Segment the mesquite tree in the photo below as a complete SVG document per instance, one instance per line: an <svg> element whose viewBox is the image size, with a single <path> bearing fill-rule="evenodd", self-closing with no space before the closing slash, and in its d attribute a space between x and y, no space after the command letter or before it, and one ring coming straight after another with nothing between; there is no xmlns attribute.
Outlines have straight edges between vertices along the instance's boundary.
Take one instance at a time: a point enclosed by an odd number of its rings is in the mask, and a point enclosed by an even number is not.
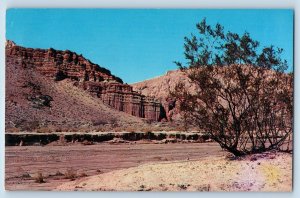
<svg viewBox="0 0 300 198"><path fill-rule="evenodd" d="M224 32L224 27L217 23L214 28L206 23L206 19L204 19L196 25L198 32L198 36L192 34L191 37L185 37L184 52L187 61L186 65L176 62L180 69L186 72L191 81L198 87L198 91L191 93L185 88L184 84L178 83L174 92L170 93L180 101L180 107L184 115L188 115L189 121L198 126L200 130L206 133L222 147L237 156L266 151L272 149L278 149L291 138L293 118L293 74L289 74L285 73L287 66L286 60L281 60L282 49L273 46L265 47L259 50L259 42L252 39L247 31L241 35L231 32Z"/></svg>

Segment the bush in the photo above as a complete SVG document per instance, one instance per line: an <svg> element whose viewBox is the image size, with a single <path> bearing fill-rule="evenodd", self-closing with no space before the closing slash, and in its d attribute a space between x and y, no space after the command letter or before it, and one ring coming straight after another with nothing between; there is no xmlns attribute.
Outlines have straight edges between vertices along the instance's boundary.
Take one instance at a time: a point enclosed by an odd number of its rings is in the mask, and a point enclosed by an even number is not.
<svg viewBox="0 0 300 198"><path fill-rule="evenodd" d="M72 181L76 179L77 175L75 170L71 168L72 169L67 169L66 173L63 175L65 175L65 179L70 179Z"/></svg>
<svg viewBox="0 0 300 198"><path fill-rule="evenodd" d="M65 175L58 170L55 174L55 176L63 176Z"/></svg>
<svg viewBox="0 0 300 198"><path fill-rule="evenodd" d="M287 62L280 57L283 50L272 46L263 48L261 52L258 51L259 43L251 38L247 32L242 35L230 32L224 33L224 28L218 23L215 28L207 24L205 19L196 26L199 31L199 37L193 36L190 38L185 37L185 55L187 60L188 66L184 66L177 62L177 64L182 70L186 72L191 81L198 87L198 91L194 93L188 92L183 83L178 83L172 95L180 102L180 108L183 114L187 115L188 121L198 126L200 131L204 132L215 141L223 148L237 156L253 153L261 152L273 149L280 149L292 132L293 114L293 74L283 73L287 68Z"/></svg>
<svg viewBox="0 0 300 198"><path fill-rule="evenodd" d="M38 183L45 183L44 179L44 175L43 177L42 173L39 172L35 178L35 182Z"/></svg>

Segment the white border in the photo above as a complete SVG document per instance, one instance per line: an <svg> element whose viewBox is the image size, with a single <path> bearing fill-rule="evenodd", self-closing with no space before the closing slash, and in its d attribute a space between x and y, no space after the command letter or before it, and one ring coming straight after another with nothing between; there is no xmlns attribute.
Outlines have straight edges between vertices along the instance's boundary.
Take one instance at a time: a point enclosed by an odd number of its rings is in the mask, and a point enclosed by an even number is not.
<svg viewBox="0 0 300 198"><path fill-rule="evenodd" d="M1 133L0 150L1 157L0 160L0 198L13 197L31 198L34 196L39 196L44 198L56 196L58 197L71 196L74 198L85 196L94 197L104 196L103 197L145 197L161 196L174 198L183 196L192 197L206 196L209 197L221 197L239 198L243 195L243 198L252 197L289 197L300 197L300 184L299 180L300 172L299 168L300 164L299 149L300 125L298 121L300 110L300 105L299 88L300 80L298 77L300 73L298 69L300 61L299 54L299 37L300 33L298 24L299 22L299 0L213 0L130 0L1 0L0 5L0 86L0 129ZM294 129L295 133L294 137L295 141L294 148L294 178L293 193L176 193L172 192L164 193L159 193L149 192L141 194L142 192L137 193L117 192L71 192L67 193L59 192L8 192L4 191L4 139L5 99L5 58L4 54L5 38L5 12L7 8L220 8L218 9L227 8L290 8L295 10L295 44L294 58L295 86L295 127Z"/></svg>

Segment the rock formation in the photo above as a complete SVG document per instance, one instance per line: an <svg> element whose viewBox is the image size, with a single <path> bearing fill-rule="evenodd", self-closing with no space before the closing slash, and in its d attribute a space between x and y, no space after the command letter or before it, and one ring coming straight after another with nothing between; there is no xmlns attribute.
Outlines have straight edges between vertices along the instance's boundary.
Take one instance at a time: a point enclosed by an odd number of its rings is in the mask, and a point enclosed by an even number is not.
<svg viewBox="0 0 300 198"><path fill-rule="evenodd" d="M158 121L161 119L160 116L161 104L152 97L147 97L132 90L134 89L129 85L116 82L106 83L108 82L93 82L89 81L84 83L84 88L94 95L98 97L106 104L120 111L123 111L137 117L146 118L150 120Z"/></svg>
<svg viewBox="0 0 300 198"><path fill-rule="evenodd" d="M68 50L63 51L59 50L55 50L51 48L47 50L43 49L38 49L28 48L22 47L17 45L11 41L7 41L6 48L6 57L14 60L16 64L21 64L23 67L34 68L42 74L49 77L52 77L56 80L62 80L65 78L70 78L81 82L88 81L92 81L96 82L103 81L115 81L121 83L123 83L121 79L111 74L109 70L103 68L96 64L91 63L90 61L86 59L82 56Z"/></svg>
<svg viewBox="0 0 300 198"><path fill-rule="evenodd" d="M46 77L51 78L55 81L60 81L66 79L71 79L77 87L82 88L101 100L105 104L113 108L127 113L131 115L147 119L153 121L158 121L162 119L161 108L161 104L152 97L147 97L137 92L133 91L133 89L130 85L124 84L122 80L116 76L112 75L110 71L91 62L82 56L68 50L63 51L51 49L35 49L18 46L11 41L7 41L6 46L6 64L20 65L24 68L30 68Z"/></svg>

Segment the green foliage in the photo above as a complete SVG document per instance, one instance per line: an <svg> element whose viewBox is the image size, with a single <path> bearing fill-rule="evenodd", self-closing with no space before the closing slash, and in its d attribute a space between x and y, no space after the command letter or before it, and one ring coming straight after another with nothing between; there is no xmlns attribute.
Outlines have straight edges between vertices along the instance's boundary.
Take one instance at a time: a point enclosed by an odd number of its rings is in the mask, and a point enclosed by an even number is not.
<svg viewBox="0 0 300 198"><path fill-rule="evenodd" d="M263 67L269 69L274 69L282 72L287 69L287 64L286 60L282 60L279 56L283 53L283 48L276 48L272 46L265 47L259 52L259 42L251 38L250 33L246 32L241 35L229 31L224 33L224 27L218 23L213 27L206 22L206 17L201 22L196 25L199 34L196 36L192 33L190 37L185 37L184 50L185 48L184 54L187 61L187 66L185 66L179 62L174 62L182 69L206 66L224 66L234 64L250 64L254 66Z"/></svg>
<svg viewBox="0 0 300 198"><path fill-rule="evenodd" d="M186 67L182 63L176 62L180 69L184 70L190 79L198 88L197 93L191 93L186 89L184 84L178 83L172 95L180 102L180 108L185 122L191 123L198 126L199 130L206 133L223 148L237 156L264 151L272 149L280 149L287 139L289 140L292 132L293 114L293 74L282 73L287 69L287 62L280 57L283 51L281 48L275 48L274 46L266 47L259 51L259 42L252 39L247 31L241 35L231 32L224 33L224 27L218 24L214 27L207 24L205 18L201 22L196 25L198 32L198 37L192 34L190 38L185 37L184 52L187 62Z"/></svg>

